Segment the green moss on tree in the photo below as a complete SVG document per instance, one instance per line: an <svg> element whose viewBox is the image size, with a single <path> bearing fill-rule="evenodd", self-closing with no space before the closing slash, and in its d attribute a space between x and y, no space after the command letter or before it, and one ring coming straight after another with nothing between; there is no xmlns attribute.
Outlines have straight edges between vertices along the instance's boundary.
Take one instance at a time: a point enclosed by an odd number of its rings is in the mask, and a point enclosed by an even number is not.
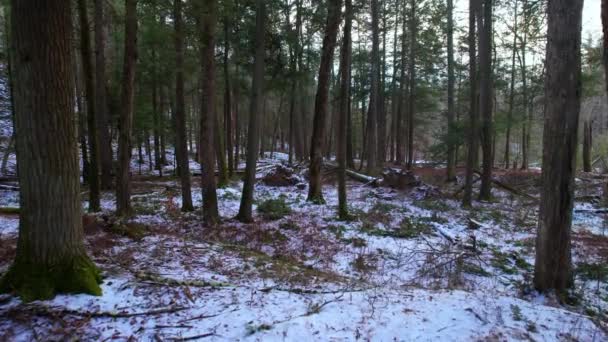
<svg viewBox="0 0 608 342"><path fill-rule="evenodd" d="M40 300L52 299L56 294L63 293L82 293L100 296L102 293L100 286L101 280L101 275L98 269L86 255L72 258L68 261L50 266L38 265L17 260L0 281L0 293L12 293L20 297L25 302Z"/></svg>

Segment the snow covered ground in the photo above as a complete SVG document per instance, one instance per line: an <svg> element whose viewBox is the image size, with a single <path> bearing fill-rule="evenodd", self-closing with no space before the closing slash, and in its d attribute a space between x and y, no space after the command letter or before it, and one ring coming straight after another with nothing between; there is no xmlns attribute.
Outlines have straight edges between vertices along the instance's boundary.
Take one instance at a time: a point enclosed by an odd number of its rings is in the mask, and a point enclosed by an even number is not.
<svg viewBox="0 0 608 342"><path fill-rule="evenodd" d="M495 202L477 203L472 210L462 210L452 195L459 185L432 186L432 175L421 175L424 184L409 191L375 188L360 183L348 182L349 204L354 220L346 222L336 219L337 193L330 173L324 191L326 205L306 203L307 186L273 187L260 182L256 185L255 208L264 208L270 199L289 208L274 221L256 209L256 223L247 225L232 219L238 211L242 182L236 180L218 193L223 223L217 227L204 227L198 214L182 214L178 180L144 176L134 181L133 204L137 214L126 226L113 218L113 193L103 193L103 213L96 215L97 222L85 226L86 242L90 254L105 276L102 296L62 295L52 300L25 304L9 296L0 296L0 340L18 341L79 339L89 341L118 340L303 341L338 341L361 340L386 341L469 341L474 340L605 341L608 303L608 238L603 235L603 216L592 212L575 213L573 238L576 279L572 305L562 306L554 298L541 296L531 290L537 208L530 202L495 188ZM6 215L0 217L0 274L10 266L17 233L18 217ZM271 171L285 156L279 153L274 160L262 159L259 178ZM11 206L19 206L15 193L0 192L0 201ZM195 177L193 196L196 207L202 204L200 184ZM592 209L597 205L580 203L576 207ZM481 225L471 227L470 218Z"/></svg>

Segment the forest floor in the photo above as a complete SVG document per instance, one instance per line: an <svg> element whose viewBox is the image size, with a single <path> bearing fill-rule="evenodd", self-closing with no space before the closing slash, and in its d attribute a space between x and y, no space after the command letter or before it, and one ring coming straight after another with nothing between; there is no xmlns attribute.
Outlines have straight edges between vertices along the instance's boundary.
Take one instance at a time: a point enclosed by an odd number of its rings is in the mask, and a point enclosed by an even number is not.
<svg viewBox="0 0 608 342"><path fill-rule="evenodd" d="M352 220L344 223L336 218L337 196L334 175L326 174L324 193L327 204L317 205L306 202L305 170L296 168L292 186L279 187L257 182L255 196L256 224L243 224L233 219L239 208L242 182L236 179L218 191L222 224L212 228L201 225L199 213L180 213L179 180L169 177L135 176L133 199L136 215L127 221L114 218L114 194L103 193L103 213L84 217L87 250L104 274L103 296L61 295L52 300L26 303L7 295L0 296L0 340L20 341L41 340L208 340L212 341L325 340L425 341L460 340L608 341L608 238L605 234L608 217L598 209L603 177L586 173L577 178L577 199L573 230L573 257L576 273L572 305L560 305L556 299L539 295L531 290L540 173L536 171L497 171L495 178L512 190L495 187L492 202L476 202L471 210L463 210L456 194L463 184L444 184L442 169L421 168L416 171L421 183L405 191L348 181L348 190ZM0 274L6 271L14 257L19 217L13 214L0 214ZM18 192L0 189L0 207L18 207ZM275 170L281 159L262 159L258 179ZM196 176L193 190L195 206L201 205L200 182Z"/></svg>

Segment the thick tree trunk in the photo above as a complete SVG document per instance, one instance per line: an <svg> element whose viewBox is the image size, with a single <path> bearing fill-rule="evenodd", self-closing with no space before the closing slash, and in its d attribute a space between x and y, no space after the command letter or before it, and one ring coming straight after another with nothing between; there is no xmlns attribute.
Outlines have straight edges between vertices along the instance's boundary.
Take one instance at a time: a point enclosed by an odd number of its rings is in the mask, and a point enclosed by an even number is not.
<svg viewBox="0 0 608 342"><path fill-rule="evenodd" d="M338 163L338 198L339 202L338 211L338 216L344 220L348 218L348 213L346 183L346 169L347 165L346 152L347 143L346 139L350 92L351 64L352 45L351 36L353 15L352 0L345 0L345 17L344 32L342 40L342 45L340 65L341 75L340 81L339 110L337 142L337 151L336 155Z"/></svg>
<svg viewBox="0 0 608 342"><path fill-rule="evenodd" d="M57 293L85 293L101 295L99 284L101 280L99 272L87 256L83 243L77 139L72 87L73 81L73 66L71 59L72 14L70 1L12 0L11 4L12 40L13 48L12 59L14 82L15 126L17 137L17 159L19 167L20 199L20 223L16 257L13 264L0 282L0 291L16 293L25 301L51 298Z"/></svg>
<svg viewBox="0 0 608 342"><path fill-rule="evenodd" d="M99 155L96 112L97 107L96 100L94 73L92 61L91 39L90 38L88 13L86 0L78 0L78 9L80 25L80 49L84 78L87 115L87 125L89 149L89 176L88 180L89 188L89 212L97 212L101 210L100 203Z"/></svg>
<svg viewBox="0 0 608 342"><path fill-rule="evenodd" d="M137 0L125 0L125 26L124 59L122 81L121 107L122 111L120 120L119 147L118 145L119 165L117 174L116 195L116 210L118 216L125 216L131 214L132 210L130 202L131 187L130 174L130 167L132 148L132 137L134 106L135 84L135 72L137 57Z"/></svg>
<svg viewBox="0 0 608 342"><path fill-rule="evenodd" d="M107 190L112 188L112 162L113 156L111 144L111 137L109 131L109 122L108 106L106 96L106 70L105 47L106 36L105 29L105 5L103 0L94 0L95 5L94 18L95 48L95 91L96 99L95 104L96 106L95 115L97 123L97 128L100 157L101 174L100 185L102 189Z"/></svg>
<svg viewBox="0 0 608 342"><path fill-rule="evenodd" d="M308 201L319 203L323 202L321 171L323 146L327 120L329 88L330 82L329 77L335 49L338 29L340 24L341 14L341 0L328 0L328 12L322 48L316 97L315 100L315 109L313 125L313 130L310 149L310 159L309 186Z"/></svg>
<svg viewBox="0 0 608 342"><path fill-rule="evenodd" d="M447 35L448 51L447 55L448 79L447 103L448 101L447 116L447 123L448 127L447 134L447 162L446 177L448 182L456 181L455 167L456 165L455 126L455 112L454 89L455 84L454 69L454 52L453 33L454 29L453 20L453 0L447 0L447 10L448 14L447 27Z"/></svg>
<svg viewBox="0 0 608 342"><path fill-rule="evenodd" d="M478 113L477 109L478 105L477 96L477 64L476 41L476 17L479 11L479 0L469 0L469 30L468 34L469 56L469 67L470 99L469 118L468 147L466 168L465 185L462 203L463 207L470 207L472 203L473 189L473 177L476 165L478 150Z"/></svg>
<svg viewBox="0 0 608 342"><path fill-rule="evenodd" d="M492 143L493 127L492 65L492 16L493 0L483 0L483 10L479 15L478 23L479 39L480 85L480 95L479 106L482 122L482 153L483 151L481 184L479 198L481 200L490 200L491 196L493 157Z"/></svg>
<svg viewBox="0 0 608 342"><path fill-rule="evenodd" d="M174 5L173 9L174 15L174 22L175 38L174 36L176 68L175 107L176 148L176 154L177 162L180 172L180 178L182 194L182 211L189 212L194 210L191 191L191 175L189 165L189 158L187 142L186 129L185 97L184 90L184 35L182 7L182 0L174 0Z"/></svg>
<svg viewBox="0 0 608 342"><path fill-rule="evenodd" d="M380 61L379 50L379 15L378 0L371 0L372 35L371 72L371 77L370 98L367 119L366 169L366 173L373 176L377 173L378 132L378 122L380 97L379 92Z"/></svg>
<svg viewBox="0 0 608 342"><path fill-rule="evenodd" d="M266 5L264 0L256 0L256 23L254 71L252 83L252 93L250 105L250 111L247 154L246 166L244 183L241 201L237 219L243 222L253 222L252 210L257 162L257 152L259 148L260 123L259 118L263 108L265 59L265 36L266 14Z"/></svg>
<svg viewBox="0 0 608 342"><path fill-rule="evenodd" d="M202 83L202 97L200 128L200 142L201 179L203 203L203 219L206 224L211 225L216 225L219 221L219 215L216 188L215 167L215 117L215 61L214 57L217 16L217 0L209 0L200 4L201 15L198 19L198 24L200 32L201 54L201 64L203 72Z"/></svg>
<svg viewBox="0 0 608 342"><path fill-rule="evenodd" d="M555 0L548 3L548 24L545 85L546 107L543 141L542 186L536 246L536 259L534 275L534 284L536 289L542 292L554 290L564 299L567 294L566 290L573 285L571 258L571 226L574 197L574 182L579 114L581 97L581 58L582 0Z"/></svg>

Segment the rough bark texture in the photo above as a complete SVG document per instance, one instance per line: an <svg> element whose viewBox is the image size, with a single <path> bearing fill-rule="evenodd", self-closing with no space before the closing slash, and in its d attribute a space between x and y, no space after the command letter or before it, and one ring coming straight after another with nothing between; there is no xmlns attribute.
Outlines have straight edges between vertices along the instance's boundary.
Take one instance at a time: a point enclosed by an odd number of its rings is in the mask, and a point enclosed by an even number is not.
<svg viewBox="0 0 608 342"><path fill-rule="evenodd" d="M379 47L379 9L377 0L371 0L372 32L371 75L370 99L367 119L367 123L366 162L366 173L374 176L377 172L376 167L378 158L377 154L378 150L378 122L380 98L379 89L380 64Z"/></svg>
<svg viewBox="0 0 608 342"><path fill-rule="evenodd" d="M89 23L87 7L87 0L78 0L77 4L78 8L80 27L80 50L84 77L87 114L87 127L89 154L89 172L88 176L89 192L89 212L97 212L101 210L100 205L99 155L98 140L96 121L96 102L95 85L90 34L89 29Z"/></svg>
<svg viewBox="0 0 608 342"><path fill-rule="evenodd" d="M478 114L477 109L478 105L477 100L477 69L476 38L476 16L478 12L478 0L469 0L469 30L468 34L469 56L470 102L469 117L468 147L465 182L465 186L462 203L464 207L470 207L472 203L473 187L473 178L476 165L478 149Z"/></svg>
<svg viewBox="0 0 608 342"><path fill-rule="evenodd" d="M546 60L546 77L545 82L546 108L543 141L542 184L536 251L536 259L534 275L534 284L536 289L543 292L554 290L561 296L566 295L566 289L572 285L571 244L571 226L574 197L574 178L576 167L577 138L581 96L581 56L582 0L553 0L548 3L548 36Z"/></svg>
<svg viewBox="0 0 608 342"><path fill-rule="evenodd" d="M341 0L328 0L328 14L322 48L316 97L315 102L313 129L310 150L310 159L309 186L308 201L320 203L324 202L322 191L321 169L323 156L322 156L328 109L328 101L330 81L330 71L333 60L341 14Z"/></svg>
<svg viewBox="0 0 608 342"><path fill-rule="evenodd" d="M482 169L481 184L479 198L481 200L490 200L491 196L493 157L493 123L492 68L492 16L493 0L484 0L482 13L480 13L478 23L479 36L480 90L479 108L481 115L482 127Z"/></svg>
<svg viewBox="0 0 608 342"><path fill-rule="evenodd" d="M346 158L347 132L348 109L350 101L351 62L352 44L351 36L353 15L352 0L345 0L345 20L340 63L341 77L340 81L339 110L337 142L338 180L338 197L339 203L338 210L338 214L341 219L348 219L348 213L346 183L346 166L347 162Z"/></svg>
<svg viewBox="0 0 608 342"><path fill-rule="evenodd" d="M17 161L19 166L20 200L20 223L16 257L13 264L0 283L0 291L17 293L25 301L51 298L57 293L78 293L101 294L99 273L86 254L83 243L76 122L75 118L72 87L73 83L73 65L71 61L71 44L72 22L71 1L21 0L12 0L11 5L14 85L15 127L17 134Z"/></svg>
<svg viewBox="0 0 608 342"><path fill-rule="evenodd" d="M103 0L94 0L95 4L95 16L94 20L95 42L95 72L96 116L98 137L100 156L101 176L100 183L102 189L107 190L112 188L112 161L111 138L109 131L109 124L108 109L106 95L106 75L105 42L106 38L105 29L105 9Z"/></svg>
<svg viewBox="0 0 608 342"><path fill-rule="evenodd" d="M187 141L184 84L184 33L182 7L182 0L174 0L173 8L174 16L174 28L175 34L174 38L176 70L175 105L175 112L174 116L176 133L176 155L181 185L182 195L182 211L187 212L194 210L191 191L191 175L189 167L189 159Z"/></svg>
<svg viewBox="0 0 608 342"><path fill-rule="evenodd" d="M130 166L132 147L132 137L134 106L135 82L135 72L137 56L137 0L125 0L125 27L124 56L122 80L121 107L122 111L120 121L120 127L118 152L119 158L119 167L117 171L116 198L117 215L121 216L130 214L132 210L130 202L131 187L130 176Z"/></svg>
<svg viewBox="0 0 608 342"><path fill-rule="evenodd" d="M214 56L215 44L217 4L217 0L208 0L203 2L199 5L201 8L201 15L198 21L200 32L201 54L201 64L203 72L202 85L202 100L200 126L200 157L202 169L202 175L201 179L203 203L203 219L206 224L211 225L216 225L219 221L219 215L216 188L217 188L215 174L215 158L216 154L215 147L214 131L215 125L215 61Z"/></svg>
<svg viewBox="0 0 608 342"><path fill-rule="evenodd" d="M257 164L257 152L259 149L260 122L259 117L263 109L263 99L265 56L265 34L266 12L266 6L264 0L256 0L256 27L255 44L256 48L255 55L253 80L252 81L252 93L250 105L250 111L247 153L245 176L241 201L239 211L237 218L243 222L251 222L253 219L252 210L255 180Z"/></svg>
<svg viewBox="0 0 608 342"><path fill-rule="evenodd" d="M448 127L447 134L447 164L446 175L447 181L456 181L455 168L456 157L455 138L455 110L454 89L455 85L454 68L454 52L453 33L454 29L453 20L453 0L447 0L447 7L448 16L447 25L447 40L448 48L447 55L448 81L447 100L448 104L447 113L447 122Z"/></svg>

